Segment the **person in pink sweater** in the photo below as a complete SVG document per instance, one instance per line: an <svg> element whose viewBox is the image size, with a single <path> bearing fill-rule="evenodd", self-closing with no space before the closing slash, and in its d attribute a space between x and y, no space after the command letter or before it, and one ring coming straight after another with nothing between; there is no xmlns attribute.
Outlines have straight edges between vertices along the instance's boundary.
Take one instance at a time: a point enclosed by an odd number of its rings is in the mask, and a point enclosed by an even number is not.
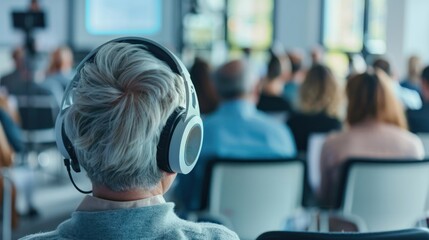
<svg viewBox="0 0 429 240"><path fill-rule="evenodd" d="M347 82L346 91L348 102L346 121L348 127L343 131L329 135L322 148L320 163L321 179L321 183L318 195L321 205L325 207L331 207L336 205L340 173L341 166L350 158L355 157L382 158L391 159L422 159L424 156L424 151L422 143L418 137L408 131L403 107L395 97L387 75L378 70L375 74L365 73L353 77Z"/></svg>

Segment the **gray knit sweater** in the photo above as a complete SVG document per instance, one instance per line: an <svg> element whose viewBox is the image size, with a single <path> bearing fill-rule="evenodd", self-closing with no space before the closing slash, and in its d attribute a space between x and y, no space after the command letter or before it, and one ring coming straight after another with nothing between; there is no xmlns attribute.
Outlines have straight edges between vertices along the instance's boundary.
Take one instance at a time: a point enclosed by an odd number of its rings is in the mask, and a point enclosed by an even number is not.
<svg viewBox="0 0 429 240"><path fill-rule="evenodd" d="M176 215L173 210L175 204L169 203L137 208L112 210L95 212L87 212L77 211L73 213L71 219L67 220L59 225L55 231L30 235L22 239L102 239L184 239L239 239L237 235L225 227L210 223L196 223L183 220Z"/></svg>

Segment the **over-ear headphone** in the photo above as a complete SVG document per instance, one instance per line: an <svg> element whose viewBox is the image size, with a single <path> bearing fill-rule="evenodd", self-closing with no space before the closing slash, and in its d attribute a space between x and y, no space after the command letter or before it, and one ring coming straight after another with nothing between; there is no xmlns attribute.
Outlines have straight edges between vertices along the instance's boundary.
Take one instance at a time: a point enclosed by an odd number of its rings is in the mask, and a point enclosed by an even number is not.
<svg viewBox="0 0 429 240"><path fill-rule="evenodd" d="M69 171L70 167L70 160L72 169L76 172L80 172L79 162L72 142L66 134L64 128L64 120L67 115L67 111L73 104L74 91L78 85L80 78L80 72L86 63L93 61L100 48L110 43L128 43L138 46L152 54L153 56L167 64L173 72L179 75L184 82L186 94L186 103L185 108L181 107L176 108L167 120L160 136L157 152L157 164L160 169L166 172L187 174L193 169L197 162L202 145L203 133L203 125L200 115L199 106L195 89L190 78L189 72L180 60L172 53L167 49L155 42L149 39L134 37L126 37L112 40L100 46L92 51L81 61L76 70L76 74L66 89L61 106L61 110L56 121L56 139L57 145L61 153L65 158L65 162Z"/></svg>

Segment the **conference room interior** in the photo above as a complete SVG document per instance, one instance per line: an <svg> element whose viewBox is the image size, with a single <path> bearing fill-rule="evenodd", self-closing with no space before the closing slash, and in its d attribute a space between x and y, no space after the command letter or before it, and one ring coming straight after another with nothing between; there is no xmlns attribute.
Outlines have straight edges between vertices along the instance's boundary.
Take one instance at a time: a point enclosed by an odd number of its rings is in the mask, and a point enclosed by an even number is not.
<svg viewBox="0 0 429 240"><path fill-rule="evenodd" d="M209 221L221 224L237 233L240 239L255 239L266 231L320 232L324 233L345 232L370 233L428 227L429 207L429 21L429 1L423 0L13 0L0 0L0 127L1 239L18 239L30 234L55 230L59 224L70 217L85 196L74 188L91 190L91 183L84 171L68 173L56 144L55 122L62 105L62 98L80 63L91 50L112 39L129 36L147 38L165 46L181 60L189 71L197 93L204 129L203 150L196 168L188 175L179 175L164 198L174 203L177 216L192 221ZM222 68L236 60L243 63L252 74L243 73L251 90L233 98L223 95L218 78L223 75ZM16 129L19 133L19 139L9 139Z"/></svg>

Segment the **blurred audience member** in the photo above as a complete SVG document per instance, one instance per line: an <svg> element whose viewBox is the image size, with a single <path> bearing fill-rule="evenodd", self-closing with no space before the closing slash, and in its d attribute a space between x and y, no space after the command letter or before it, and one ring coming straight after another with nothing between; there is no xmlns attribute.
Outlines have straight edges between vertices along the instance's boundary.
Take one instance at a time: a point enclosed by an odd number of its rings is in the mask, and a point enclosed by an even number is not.
<svg viewBox="0 0 429 240"><path fill-rule="evenodd" d="M421 61L419 57L414 55L408 59L407 74L406 78L400 83L402 87L408 88L409 89L414 90L420 93L421 86L421 82L420 75L422 66L421 65Z"/></svg>
<svg viewBox="0 0 429 240"><path fill-rule="evenodd" d="M193 223L181 219L174 213L174 203L166 202L163 196L174 182L177 173L168 171L164 168L160 168L157 159L158 144L162 131L173 111L183 105L186 97L184 81L161 60L156 58L141 47L123 43L108 43L99 49L93 62L85 64L80 72L80 81L74 93L73 104L65 114L63 126L71 142L75 143L74 148L78 160L92 182L92 195L86 195L76 211L72 213L71 217L59 225L55 231L28 236L24 239L238 239L237 235L223 226L207 223ZM172 141L172 146L177 142Z"/></svg>
<svg viewBox="0 0 429 240"><path fill-rule="evenodd" d="M193 65L190 69L190 75L198 96L199 105L200 107L200 111L202 115L208 114L212 112L217 108L219 100L211 77L211 68L208 62L201 58L196 57Z"/></svg>
<svg viewBox="0 0 429 240"><path fill-rule="evenodd" d="M415 133L420 132L429 133L429 66L424 68L421 74L421 92L423 100L423 105L421 109L415 110L407 110L407 117L409 125L410 130Z"/></svg>
<svg viewBox="0 0 429 240"><path fill-rule="evenodd" d="M374 70L380 69L381 70L385 72L389 77L391 79L390 84L393 85L394 91L394 93L396 96L402 103L406 109L420 109L422 105L422 102L420 96L418 92L401 86L398 81L395 77L391 68L390 64L387 59L382 58L378 58L373 62L373 66Z"/></svg>
<svg viewBox="0 0 429 240"><path fill-rule="evenodd" d="M303 57L301 53L297 51L292 51L287 54L290 60L291 66L291 74L289 79L285 85L284 88L283 93L283 97L294 107L296 107L298 102L299 88L302 82L304 73L302 67L303 69Z"/></svg>
<svg viewBox="0 0 429 240"><path fill-rule="evenodd" d="M21 132L19 128L15 122L10 114L11 113L10 106L7 96L1 94L0 99L0 170L4 170L4 168L8 168L12 167L13 163L14 154L21 151L23 147L21 136ZM12 183L12 227L15 228L18 226L19 215L16 207L17 195L16 187L14 183ZM0 173L0 205L3 201L4 187L4 179Z"/></svg>
<svg viewBox="0 0 429 240"><path fill-rule="evenodd" d="M260 110L269 113L287 113L291 111L291 107L289 103L282 97L282 93L284 88L285 82L289 77L291 67L289 60L286 56L277 56L273 53L271 53L271 58L268 64L267 69L267 75L264 80L262 90L257 107Z"/></svg>
<svg viewBox="0 0 429 240"><path fill-rule="evenodd" d="M204 120L204 137L202 149L198 165L194 171L187 175L180 176L179 184L177 188L177 196L181 198L179 202L190 204L183 207L188 210L194 210L199 209L202 184L204 178L206 165L207 161L217 157L241 158L245 159L270 158L279 158L292 157L296 155L296 150L292 135L286 126L277 122L264 113L257 110L255 105L258 97L258 80L256 69L251 67L247 61L235 60L225 64L218 69L215 74L215 85L222 101L218 109L212 114L207 116Z"/></svg>
<svg viewBox="0 0 429 240"><path fill-rule="evenodd" d="M6 88L9 94L15 94L19 88L21 88L25 83L26 74L25 65L25 52L23 48L18 47L12 51L12 57L14 64L15 69L11 72L0 79L0 86L2 86Z"/></svg>
<svg viewBox="0 0 429 240"><path fill-rule="evenodd" d="M60 47L55 50L51 55L51 59L49 65L46 76L46 80L40 85L50 90L55 97L58 103L61 102L64 91L68 84L71 80L73 76L72 68L73 64L73 54L69 47Z"/></svg>
<svg viewBox="0 0 429 240"><path fill-rule="evenodd" d="M331 71L327 66L316 64L311 67L308 72L300 89L299 102L299 108L297 112L290 117L287 123L291 129L294 136L298 151L302 152L306 152L308 147L308 141L311 134L318 133L326 133L331 131L340 130L342 125L339 119L339 111L341 99L341 90L339 84Z"/></svg>
<svg viewBox="0 0 429 240"><path fill-rule="evenodd" d="M321 187L319 194L322 205L327 206L335 206L337 197L340 169L346 160L351 157L360 157L412 159L412 158L419 159L423 158L424 154L422 143L417 136L407 131L406 121L403 109L401 105L395 97L388 82L388 76L379 70L376 74L372 74L364 73L351 78L348 82L346 89L348 102L347 115L347 122L350 127L340 133L334 133L328 137L322 149L320 166L321 170Z"/></svg>
<svg viewBox="0 0 429 240"><path fill-rule="evenodd" d="M313 65L319 64L323 63L324 54L324 50L322 46L316 46L314 47L313 47L310 53L311 59L312 66Z"/></svg>

